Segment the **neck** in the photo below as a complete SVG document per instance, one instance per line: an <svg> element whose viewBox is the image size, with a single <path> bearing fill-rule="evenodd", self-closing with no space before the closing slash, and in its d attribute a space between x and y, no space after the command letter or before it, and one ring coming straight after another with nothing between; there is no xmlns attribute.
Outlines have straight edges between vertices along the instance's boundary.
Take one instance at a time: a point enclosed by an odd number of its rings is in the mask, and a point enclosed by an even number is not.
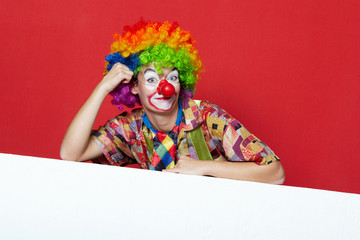
<svg viewBox="0 0 360 240"><path fill-rule="evenodd" d="M172 109L163 113L154 112L145 110L145 112L147 116L151 123L152 127L160 131L167 132L171 131L176 124L176 121L178 113L179 106L177 102Z"/></svg>

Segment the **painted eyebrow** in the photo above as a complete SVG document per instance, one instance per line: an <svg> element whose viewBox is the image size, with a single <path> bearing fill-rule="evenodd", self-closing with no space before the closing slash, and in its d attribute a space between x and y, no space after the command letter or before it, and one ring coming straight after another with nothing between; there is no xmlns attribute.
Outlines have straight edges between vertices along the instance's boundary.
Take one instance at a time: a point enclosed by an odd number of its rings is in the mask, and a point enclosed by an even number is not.
<svg viewBox="0 0 360 240"><path fill-rule="evenodd" d="M149 69L151 68L147 69L144 71L144 74L148 72L149 71L155 72L155 73L157 72L153 69Z"/></svg>
<svg viewBox="0 0 360 240"><path fill-rule="evenodd" d="M179 72L178 69L174 67L169 73L169 74L176 70L179 74Z"/></svg>
<svg viewBox="0 0 360 240"><path fill-rule="evenodd" d="M157 73L154 69L148 68L150 69L146 69L144 72L144 75L149 71ZM168 73L174 72L172 71L177 70L179 72L177 68L175 67Z"/></svg>

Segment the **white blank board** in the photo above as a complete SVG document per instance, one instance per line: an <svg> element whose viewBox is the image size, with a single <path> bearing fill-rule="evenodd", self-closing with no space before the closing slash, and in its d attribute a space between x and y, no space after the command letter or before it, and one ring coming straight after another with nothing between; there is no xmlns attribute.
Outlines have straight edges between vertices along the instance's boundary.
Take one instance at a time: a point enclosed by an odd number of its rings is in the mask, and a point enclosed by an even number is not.
<svg viewBox="0 0 360 240"><path fill-rule="evenodd" d="M360 195L354 194L267 184L161 172L84 163L80 163L49 159L6 154L0 154L0 239L8 240L17 239L68 239L102 239L106 240L115 239L237 239L245 240L268 239L360 239Z"/></svg>

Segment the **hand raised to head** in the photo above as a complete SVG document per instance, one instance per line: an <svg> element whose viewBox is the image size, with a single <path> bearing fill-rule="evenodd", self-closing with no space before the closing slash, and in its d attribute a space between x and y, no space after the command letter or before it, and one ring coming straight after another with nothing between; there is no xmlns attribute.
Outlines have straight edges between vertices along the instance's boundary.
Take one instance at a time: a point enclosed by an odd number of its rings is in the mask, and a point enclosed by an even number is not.
<svg viewBox="0 0 360 240"><path fill-rule="evenodd" d="M129 83L131 80L134 74L126 65L119 63L115 63L107 75L105 75L101 82L100 81L99 86L107 93L109 93L114 89L121 83Z"/></svg>

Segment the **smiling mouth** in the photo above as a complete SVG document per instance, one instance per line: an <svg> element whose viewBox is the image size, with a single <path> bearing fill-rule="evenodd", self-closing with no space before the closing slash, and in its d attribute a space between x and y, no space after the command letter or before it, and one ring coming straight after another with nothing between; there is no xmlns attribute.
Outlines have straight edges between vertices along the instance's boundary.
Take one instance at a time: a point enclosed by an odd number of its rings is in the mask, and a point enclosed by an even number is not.
<svg viewBox="0 0 360 240"><path fill-rule="evenodd" d="M159 98L154 98L157 100L163 100L163 101L171 99L172 98L161 97Z"/></svg>

